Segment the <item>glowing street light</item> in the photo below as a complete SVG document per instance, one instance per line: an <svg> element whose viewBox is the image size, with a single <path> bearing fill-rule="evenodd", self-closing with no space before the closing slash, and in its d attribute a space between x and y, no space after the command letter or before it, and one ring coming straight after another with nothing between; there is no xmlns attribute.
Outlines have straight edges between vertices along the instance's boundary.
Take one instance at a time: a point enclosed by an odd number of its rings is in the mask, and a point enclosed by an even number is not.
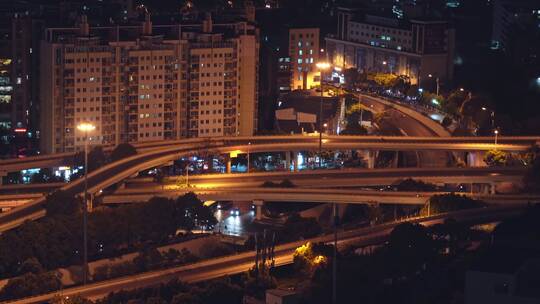
<svg viewBox="0 0 540 304"><path fill-rule="evenodd" d="M494 143L496 147L498 141L498 137L499 131L498 130L494 130L494 131L495 138Z"/></svg>
<svg viewBox="0 0 540 304"><path fill-rule="evenodd" d="M316 67L320 70L326 70L326 69L330 68L331 64L327 62L318 62L317 64L316 62Z"/></svg>
<svg viewBox="0 0 540 304"><path fill-rule="evenodd" d="M85 144L84 148L85 158L85 162L84 169L85 167L84 182L84 186L83 209L83 268L83 284L86 285L88 277L88 260L87 227L88 200L87 194L88 188L88 142L89 140L88 133L96 129L96 126L90 123L82 123L77 126L77 130L84 132L85 136L84 138Z"/></svg>
<svg viewBox="0 0 540 304"><path fill-rule="evenodd" d="M439 81L440 83L439 77L436 77L436 95L439 96L440 89L440 85ZM431 78L435 77L431 74L428 74L429 79L430 78Z"/></svg>
<svg viewBox="0 0 540 304"><path fill-rule="evenodd" d="M492 113L490 113L491 119L491 125L493 129L494 127L495 111L493 110L489 111ZM484 111L488 111L488 107L487 109L484 105L481 109Z"/></svg>
<svg viewBox="0 0 540 304"><path fill-rule="evenodd" d="M319 136L319 168L322 167L322 126L323 116L322 118L323 110L323 72L331 67L331 64L327 62L317 62L316 65L320 72L320 88L321 94L320 99L319 120L318 128Z"/></svg>

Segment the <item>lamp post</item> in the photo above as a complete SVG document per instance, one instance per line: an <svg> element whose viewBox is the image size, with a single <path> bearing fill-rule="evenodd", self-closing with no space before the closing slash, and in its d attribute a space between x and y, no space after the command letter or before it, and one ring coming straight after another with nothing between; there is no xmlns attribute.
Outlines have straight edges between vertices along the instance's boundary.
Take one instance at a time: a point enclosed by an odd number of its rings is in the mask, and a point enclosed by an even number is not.
<svg viewBox="0 0 540 304"><path fill-rule="evenodd" d="M333 269L332 277L333 275L332 286L332 302L333 304L337 304L337 237L338 215L338 208L336 203L333 203L334 228L334 236L333 257Z"/></svg>
<svg viewBox="0 0 540 304"><path fill-rule="evenodd" d="M498 136L499 132L498 130L494 130L494 137L495 135L494 143L496 147L498 140Z"/></svg>
<svg viewBox="0 0 540 304"><path fill-rule="evenodd" d="M82 123L77 126L77 130L84 132L85 137L84 138L85 143L84 146L84 161L85 165L84 182L83 212L83 284L86 285L88 278L88 253L87 230L88 197L88 143L89 141L88 132L95 130L96 127L90 123Z"/></svg>
<svg viewBox="0 0 540 304"><path fill-rule="evenodd" d="M250 171L250 148L251 142L248 142L247 155L247 173L251 172Z"/></svg>
<svg viewBox="0 0 540 304"><path fill-rule="evenodd" d="M494 128L495 112L494 110L489 110L490 111L491 123L491 127ZM480 108L484 111L488 111L488 109L489 108L484 107Z"/></svg>
<svg viewBox="0 0 540 304"><path fill-rule="evenodd" d="M189 188L189 166L190 166L189 162L188 162L185 167L186 175L186 188Z"/></svg>
<svg viewBox="0 0 540 304"><path fill-rule="evenodd" d="M436 95L439 96L440 88L440 81L438 75L436 78ZM433 75L431 74L428 75L429 78L433 78Z"/></svg>
<svg viewBox="0 0 540 304"><path fill-rule="evenodd" d="M322 166L322 124L323 116L322 118L323 110L323 96L324 98L323 91L323 72L329 68L330 68L330 63L326 62L320 62L316 64L316 66L320 72L320 86L321 94L320 98L319 119L318 127L319 137L319 168L323 167Z"/></svg>
<svg viewBox="0 0 540 304"><path fill-rule="evenodd" d="M393 66L389 64L388 63L387 61L383 61L382 64L386 66L387 64L390 68L390 74L393 74Z"/></svg>

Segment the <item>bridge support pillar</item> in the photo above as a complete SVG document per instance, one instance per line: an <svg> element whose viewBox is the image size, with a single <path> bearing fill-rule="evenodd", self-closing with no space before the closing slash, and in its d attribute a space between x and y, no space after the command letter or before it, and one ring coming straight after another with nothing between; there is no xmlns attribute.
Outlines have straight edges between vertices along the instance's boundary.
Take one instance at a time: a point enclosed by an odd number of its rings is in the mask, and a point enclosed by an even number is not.
<svg viewBox="0 0 540 304"><path fill-rule="evenodd" d="M94 194L88 193L86 204L86 207L88 212L92 212L93 210L94 199L95 195Z"/></svg>
<svg viewBox="0 0 540 304"><path fill-rule="evenodd" d="M496 184L494 183L490 183L489 188L489 194L494 195L496 194Z"/></svg>
<svg viewBox="0 0 540 304"><path fill-rule="evenodd" d="M285 165L286 171L290 171L291 169L291 152L289 151L285 151Z"/></svg>
<svg viewBox="0 0 540 304"><path fill-rule="evenodd" d="M231 158L228 154L226 157L226 173L230 174L231 172L231 168L232 164L231 163Z"/></svg>
<svg viewBox="0 0 540 304"><path fill-rule="evenodd" d="M486 167L487 165L484 161L484 155L485 153L481 151L476 151L472 152L468 152L466 160L467 164L467 167Z"/></svg>
<svg viewBox="0 0 540 304"><path fill-rule="evenodd" d="M376 156L375 151L371 150L368 150L367 153L367 166L370 170L371 169L375 168L375 158L376 160L375 154Z"/></svg>
<svg viewBox="0 0 540 304"><path fill-rule="evenodd" d="M9 172L4 171L0 171L0 185L2 185L4 180L4 177L6 177L8 173Z"/></svg>
<svg viewBox="0 0 540 304"><path fill-rule="evenodd" d="M294 172L298 172L299 171L298 166L298 153L297 151L293 151L292 153L291 151L293 158L293 170Z"/></svg>
<svg viewBox="0 0 540 304"><path fill-rule="evenodd" d="M262 208L264 204L264 201L262 200L253 200L253 205L254 205L256 209L255 212L255 216L256 220L261 220L262 218Z"/></svg>

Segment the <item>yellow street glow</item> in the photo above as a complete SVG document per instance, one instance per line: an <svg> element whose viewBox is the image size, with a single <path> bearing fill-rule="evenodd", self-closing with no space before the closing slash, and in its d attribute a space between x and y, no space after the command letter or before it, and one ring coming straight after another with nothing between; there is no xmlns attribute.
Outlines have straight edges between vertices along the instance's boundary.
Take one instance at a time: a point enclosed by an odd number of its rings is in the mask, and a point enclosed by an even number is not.
<svg viewBox="0 0 540 304"><path fill-rule="evenodd" d="M240 154L243 152L240 150L233 150L235 151L231 151L229 155L230 155L231 158L234 158L238 156L238 154Z"/></svg>
<svg viewBox="0 0 540 304"><path fill-rule="evenodd" d="M79 130L85 132L91 131L95 130L96 127L93 124L89 123L82 123L77 126L78 131Z"/></svg>

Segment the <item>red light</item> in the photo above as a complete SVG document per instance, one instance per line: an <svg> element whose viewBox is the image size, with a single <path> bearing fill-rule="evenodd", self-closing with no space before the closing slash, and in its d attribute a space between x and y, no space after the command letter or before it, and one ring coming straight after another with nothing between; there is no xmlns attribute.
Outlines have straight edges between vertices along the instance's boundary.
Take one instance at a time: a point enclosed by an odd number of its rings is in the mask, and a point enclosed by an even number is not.
<svg viewBox="0 0 540 304"><path fill-rule="evenodd" d="M25 128L16 128L14 131L17 133L24 133L28 130Z"/></svg>

